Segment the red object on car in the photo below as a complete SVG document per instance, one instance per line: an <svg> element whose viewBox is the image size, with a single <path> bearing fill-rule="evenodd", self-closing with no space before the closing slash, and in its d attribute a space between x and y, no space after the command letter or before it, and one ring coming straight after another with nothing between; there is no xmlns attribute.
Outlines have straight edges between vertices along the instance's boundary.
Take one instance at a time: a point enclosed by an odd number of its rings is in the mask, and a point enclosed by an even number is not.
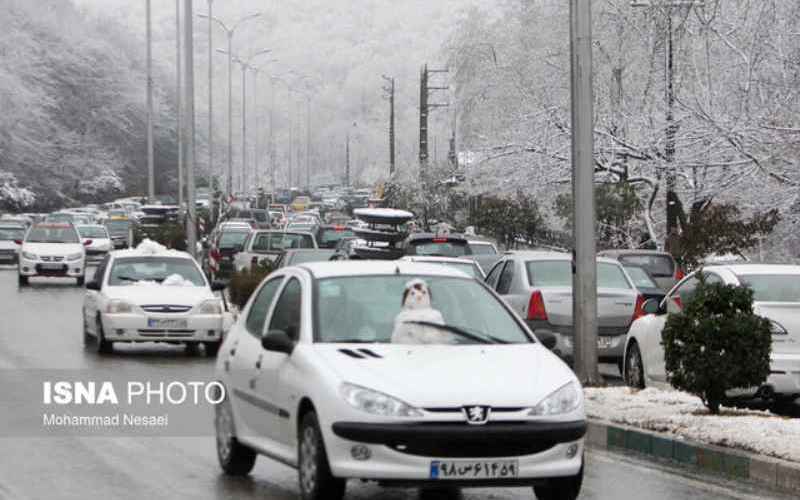
<svg viewBox="0 0 800 500"><path fill-rule="evenodd" d="M636 300L635 307L632 319L632 322L646 315L643 308L645 301L644 295L638 294Z"/></svg>

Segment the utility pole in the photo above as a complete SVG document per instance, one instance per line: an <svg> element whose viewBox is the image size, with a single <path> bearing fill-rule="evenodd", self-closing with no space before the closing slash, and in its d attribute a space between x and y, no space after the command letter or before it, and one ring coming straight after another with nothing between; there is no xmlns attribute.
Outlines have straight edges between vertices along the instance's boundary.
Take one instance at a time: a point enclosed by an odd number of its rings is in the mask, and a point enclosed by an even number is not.
<svg viewBox="0 0 800 500"><path fill-rule="evenodd" d="M185 135L184 146L185 147L187 196L188 210L188 220L186 225L188 250L192 256L196 256L196 247L197 237L196 233L195 198L195 119L194 96L194 71L193 48L193 27L192 0L184 0L184 12L186 21L184 25L185 43L185 61L184 66L186 73L185 109L186 115L184 131Z"/></svg>
<svg viewBox="0 0 800 500"><path fill-rule="evenodd" d="M232 88L233 82L232 76L233 68L232 41L234 30L228 30L227 34L228 50L227 48L228 64L228 161L227 186L228 196L233 193L233 118Z"/></svg>
<svg viewBox="0 0 800 500"><path fill-rule="evenodd" d="M213 16L212 8L213 4L213 0L208 0L208 93L208 188L213 190L214 166L213 154L214 148L213 123L214 116L213 111L213 32L212 28Z"/></svg>
<svg viewBox="0 0 800 500"><path fill-rule="evenodd" d="M430 73L447 73L448 69L428 69L427 64L421 69L420 84L420 115L419 138L419 157L421 172L425 170L427 166L429 158L428 145L428 121L430 109L438 107L447 107L448 103L429 103L430 90L448 90L450 87L442 86L431 86L429 81Z"/></svg>
<svg viewBox="0 0 800 500"><path fill-rule="evenodd" d="M248 66L244 61L241 61L242 77L242 169L240 179L240 189L246 196L247 190L247 163L248 158L247 149L247 137L246 128L247 122L246 118L247 114L246 78L246 74Z"/></svg>
<svg viewBox="0 0 800 500"><path fill-rule="evenodd" d="M155 196L154 161L153 118L153 86L152 63L152 32L151 25L152 21L151 8L151 0L146 0L146 69L147 75L146 90L147 112L146 138L147 156L148 182L148 202L153 203Z"/></svg>
<svg viewBox="0 0 800 500"><path fill-rule="evenodd" d="M395 169L395 113L394 109L395 87L395 81L394 77L390 77L383 75L382 78L387 81L389 87L382 87L389 100L390 106L389 135L389 145L390 165L389 172L391 178L394 175Z"/></svg>
<svg viewBox="0 0 800 500"><path fill-rule="evenodd" d="M181 27L180 0L175 0L176 8L176 82L177 108L177 130L178 164L178 205L182 207L184 194L184 174L182 120L183 107L182 68L181 39Z"/></svg>
<svg viewBox="0 0 800 500"><path fill-rule="evenodd" d="M311 99L309 95L306 95L306 153L305 151L306 159L306 191L310 190L310 152L311 130L311 116L310 105Z"/></svg>
<svg viewBox="0 0 800 500"><path fill-rule="evenodd" d="M345 175L345 186L350 187L350 134L348 130L346 138L346 152Z"/></svg>
<svg viewBox="0 0 800 500"><path fill-rule="evenodd" d="M276 185L276 165L275 160L276 156L275 152L274 133L274 118L275 96L275 79L270 76L270 99L269 122L269 146L270 168L270 177L272 193L274 197L277 186Z"/></svg>
<svg viewBox="0 0 800 500"><path fill-rule="evenodd" d="M599 385L602 381L598 372L597 343L597 273L595 238L592 83L591 0L570 0L571 70L572 179L574 222L573 230L575 245L573 256L573 314L575 330L575 371L582 384L589 385Z"/></svg>

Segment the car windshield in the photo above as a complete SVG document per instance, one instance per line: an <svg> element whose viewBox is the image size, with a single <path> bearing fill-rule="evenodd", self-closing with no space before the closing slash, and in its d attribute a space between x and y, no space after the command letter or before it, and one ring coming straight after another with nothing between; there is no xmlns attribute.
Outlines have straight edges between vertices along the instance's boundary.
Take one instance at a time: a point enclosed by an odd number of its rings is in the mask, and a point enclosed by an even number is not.
<svg viewBox="0 0 800 500"><path fill-rule="evenodd" d="M290 233L262 233L257 235L252 247L254 252L280 251L291 249L314 248L313 238L309 235Z"/></svg>
<svg viewBox="0 0 800 500"><path fill-rule="evenodd" d="M101 226L84 226L76 228L82 238L95 238L108 239L108 234L105 228Z"/></svg>
<svg viewBox="0 0 800 500"><path fill-rule="evenodd" d="M187 258L173 257L127 257L115 259L108 280L108 286L125 286L137 283L153 282L161 283L168 279L167 284L173 284L185 286L206 286L205 279L193 261Z"/></svg>
<svg viewBox="0 0 800 500"><path fill-rule="evenodd" d="M441 330L446 343L466 344L485 343L529 343L533 341L498 299L476 280L452 277L393 275L380 276L351 276L320 279L316 283L316 307L317 331L315 341L327 343L366 342L390 343L395 327L395 319L401 311L405 288L411 280L420 279L425 282L430 291L431 307L439 312L444 324L435 325L432 321L408 322L403 325ZM426 318L430 315L419 315Z"/></svg>
<svg viewBox="0 0 800 500"><path fill-rule="evenodd" d="M5 241L20 240L24 238L25 228L0 228L0 241Z"/></svg>
<svg viewBox="0 0 800 500"><path fill-rule="evenodd" d="M220 237L219 243L219 247L229 248L242 245L249 234L248 232L240 231L232 231L228 232L223 232Z"/></svg>
<svg viewBox="0 0 800 500"><path fill-rule="evenodd" d="M489 244L471 243L469 245L472 251L472 255L497 255L497 252L493 245Z"/></svg>
<svg viewBox="0 0 800 500"><path fill-rule="evenodd" d="M640 288L658 288L658 286L651 278L648 274L643 268L635 266L625 266L626 271L632 280L635 287Z"/></svg>
<svg viewBox="0 0 800 500"><path fill-rule="evenodd" d="M571 262L567 260L538 260L526 262L526 265L530 286L541 287L572 287L572 275ZM600 261L597 265L597 288L631 289L630 284L623 273L620 265Z"/></svg>
<svg viewBox="0 0 800 500"><path fill-rule="evenodd" d="M33 227L28 234L25 241L32 243L79 243L78 235L74 227L70 225L39 225Z"/></svg>
<svg viewBox="0 0 800 500"><path fill-rule="evenodd" d="M355 236L351 229L343 226L340 227L332 228L324 228L319 231L318 242L321 248L335 248L337 244L342 238Z"/></svg>
<svg viewBox="0 0 800 500"><path fill-rule="evenodd" d="M105 224L110 233L127 233L129 226L129 220L111 220L105 223Z"/></svg>
<svg viewBox="0 0 800 500"><path fill-rule="evenodd" d="M46 217L46 222L72 222L74 217L70 214L62 213L54 213L56 214L51 214Z"/></svg>
<svg viewBox="0 0 800 500"><path fill-rule="evenodd" d="M409 253L416 255L420 255L452 257L460 257L468 254L468 246L462 242L452 241L439 242L437 241L423 241L417 242L410 242L409 244L414 250Z"/></svg>
<svg viewBox="0 0 800 500"><path fill-rule="evenodd" d="M754 294L753 299L758 302L791 302L800 303L800 277L796 274L754 274L750 275L738 275L739 280L743 285L752 289Z"/></svg>
<svg viewBox="0 0 800 500"><path fill-rule="evenodd" d="M672 258L667 255L655 254L634 254L630 255L623 255L619 256L618 260L625 265L629 265L643 267L654 277L672 277L674 274L674 262Z"/></svg>
<svg viewBox="0 0 800 500"><path fill-rule="evenodd" d="M333 250L316 250L312 251L305 251L293 252L288 260L287 265L297 265L310 262L328 261L333 254Z"/></svg>
<svg viewBox="0 0 800 500"><path fill-rule="evenodd" d="M314 224L296 223L292 223L288 225L287 229L291 230L295 230L304 231L312 229L314 226Z"/></svg>

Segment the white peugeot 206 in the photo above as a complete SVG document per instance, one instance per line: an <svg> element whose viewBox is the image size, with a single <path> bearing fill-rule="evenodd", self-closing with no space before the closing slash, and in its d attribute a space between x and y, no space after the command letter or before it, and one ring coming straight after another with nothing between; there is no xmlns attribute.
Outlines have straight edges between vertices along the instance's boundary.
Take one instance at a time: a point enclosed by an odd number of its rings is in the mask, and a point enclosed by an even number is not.
<svg viewBox="0 0 800 500"><path fill-rule="evenodd" d="M269 275L254 293L224 343L217 359L217 378L226 388L224 400L214 408L218 457L223 470L232 476L249 474L259 453L298 469L299 487L303 500L342 499L347 479L372 480L384 485L430 488L505 486L533 486L538 499L572 499L578 496L582 482L584 438L587 427L581 386L571 370L536 339L521 320L489 287L458 270L436 265L398 261L318 262L282 269Z"/></svg>
<svg viewBox="0 0 800 500"><path fill-rule="evenodd" d="M233 322L222 301L212 293L225 288L221 283L209 283L194 258L186 252L167 249L155 242L146 239L137 248L110 252L99 264L92 280L87 282L83 310L85 343L95 336L97 352L106 353L111 351L115 342L153 342L184 343L190 348L204 343L206 354L216 355L227 327Z"/></svg>

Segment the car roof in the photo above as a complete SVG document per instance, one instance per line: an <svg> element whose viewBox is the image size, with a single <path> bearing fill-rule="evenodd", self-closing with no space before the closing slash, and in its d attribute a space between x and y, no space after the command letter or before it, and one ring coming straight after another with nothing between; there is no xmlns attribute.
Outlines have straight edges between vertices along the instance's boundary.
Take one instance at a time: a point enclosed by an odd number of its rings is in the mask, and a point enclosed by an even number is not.
<svg viewBox="0 0 800 500"><path fill-rule="evenodd" d="M572 254L564 252L529 250L524 250L522 251L514 251L506 252L506 255L513 257L518 257L525 260L547 260L572 261ZM616 259L601 256L597 256L597 262L612 263L612 264L621 265Z"/></svg>
<svg viewBox="0 0 800 500"><path fill-rule="evenodd" d="M386 275L422 275L447 277L470 278L462 271L451 267L434 264L417 263L399 260L355 260L349 261L344 261L307 263L298 266L307 270L316 278L323 278L357 276Z"/></svg>
<svg viewBox="0 0 800 500"><path fill-rule="evenodd" d="M727 264L709 265L703 266L703 270L723 269L727 270L737 275L745 275L760 274L764 275L783 274L795 274L800 275L800 266L784 264L762 264L742 263L740 264Z"/></svg>
<svg viewBox="0 0 800 500"><path fill-rule="evenodd" d="M597 253L600 255L609 256L638 255L659 255L666 256L672 258L672 255L669 253L664 251L644 249L614 249L612 250L605 250Z"/></svg>
<svg viewBox="0 0 800 500"><path fill-rule="evenodd" d="M401 260L413 262L431 262L454 263L464 264L477 265L475 261L471 259L467 258L461 258L438 256L404 256Z"/></svg>

